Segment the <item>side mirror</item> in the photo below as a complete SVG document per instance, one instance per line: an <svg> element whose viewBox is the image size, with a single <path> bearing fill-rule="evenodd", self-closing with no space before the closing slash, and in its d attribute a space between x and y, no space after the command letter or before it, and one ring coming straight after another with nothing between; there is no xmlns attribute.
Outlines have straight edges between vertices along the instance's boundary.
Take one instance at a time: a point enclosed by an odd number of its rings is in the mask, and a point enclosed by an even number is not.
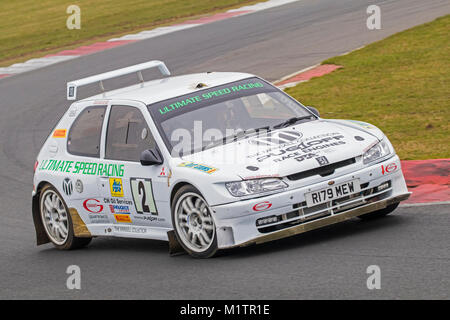
<svg viewBox="0 0 450 320"><path fill-rule="evenodd" d="M319 113L318 109L315 108L310 106L305 107L311 112L318 117L320 117L320 113Z"/></svg>
<svg viewBox="0 0 450 320"><path fill-rule="evenodd" d="M162 164L163 162L162 158L159 152L156 148L153 148L148 150L144 150L141 154L140 161L143 166L147 166L156 165Z"/></svg>

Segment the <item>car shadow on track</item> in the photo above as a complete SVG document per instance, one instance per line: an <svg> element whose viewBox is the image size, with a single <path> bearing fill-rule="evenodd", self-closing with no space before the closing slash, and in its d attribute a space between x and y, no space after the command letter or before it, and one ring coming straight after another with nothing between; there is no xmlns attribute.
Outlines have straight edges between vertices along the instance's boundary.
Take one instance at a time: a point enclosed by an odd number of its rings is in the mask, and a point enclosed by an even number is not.
<svg viewBox="0 0 450 320"><path fill-rule="evenodd" d="M91 243L87 247L75 250L67 251L76 253L80 252L99 253L113 252L123 254L127 252L134 253L132 254L141 253L168 254L168 243L164 241L144 239L123 238L109 237L98 237L93 239ZM39 252L46 254L51 254L54 252L59 253L59 250L50 245Z"/></svg>
<svg viewBox="0 0 450 320"><path fill-rule="evenodd" d="M390 229L394 230L400 225L408 223L408 218L404 216L394 215L368 221L363 221L356 218L333 225L294 236L266 243L251 246L220 251L213 259L239 259L297 249L323 243L331 242L350 237L354 237L366 233L376 232L381 229L385 231ZM104 237L99 237L92 240L88 247L71 251L74 255L83 254L91 254L100 255L113 253L123 255L140 253L144 254L169 255L169 247L167 242L163 241L142 239ZM40 249L40 254L53 255L60 252L52 246ZM190 258L186 255L174 257L173 259Z"/></svg>

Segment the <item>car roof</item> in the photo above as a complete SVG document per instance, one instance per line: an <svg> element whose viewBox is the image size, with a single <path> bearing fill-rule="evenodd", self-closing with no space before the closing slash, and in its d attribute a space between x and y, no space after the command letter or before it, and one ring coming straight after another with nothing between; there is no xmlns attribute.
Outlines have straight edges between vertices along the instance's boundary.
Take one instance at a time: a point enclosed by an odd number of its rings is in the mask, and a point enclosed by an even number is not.
<svg viewBox="0 0 450 320"><path fill-rule="evenodd" d="M149 81L107 92L77 101L82 102L91 100L110 99L131 100L140 101L148 105L154 103L164 100L198 91L197 85L201 83L207 86L203 88L213 87L255 76L247 73L221 72L208 72L178 76Z"/></svg>

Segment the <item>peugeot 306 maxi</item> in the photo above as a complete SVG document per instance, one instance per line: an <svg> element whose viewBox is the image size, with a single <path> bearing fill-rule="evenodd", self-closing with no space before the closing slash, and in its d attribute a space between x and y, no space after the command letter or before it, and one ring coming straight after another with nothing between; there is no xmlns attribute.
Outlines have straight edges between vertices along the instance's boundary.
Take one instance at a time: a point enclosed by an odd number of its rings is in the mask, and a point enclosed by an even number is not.
<svg viewBox="0 0 450 320"><path fill-rule="evenodd" d="M182 248L194 257L211 257L220 249L251 245L290 236L356 217L370 218L383 216L393 211L401 201L409 198L399 159L387 137L375 126L359 121L322 119L316 109L304 106L268 82L253 75L241 73L202 73L144 82L141 70L157 67L166 77L171 74L163 62L152 61L67 83L67 99L75 100L80 86L98 82L103 90L104 80L136 72L142 83L74 102L53 130L38 155L35 167L33 198L33 213L38 245L51 241L59 249L72 249L87 245L93 237L110 236L166 240L173 247Z"/></svg>

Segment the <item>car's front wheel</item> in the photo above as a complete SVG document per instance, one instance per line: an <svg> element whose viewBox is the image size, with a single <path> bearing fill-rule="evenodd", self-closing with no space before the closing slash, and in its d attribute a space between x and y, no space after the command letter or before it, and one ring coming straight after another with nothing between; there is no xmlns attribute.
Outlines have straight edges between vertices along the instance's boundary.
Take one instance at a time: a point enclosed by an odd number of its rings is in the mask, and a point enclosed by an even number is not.
<svg viewBox="0 0 450 320"><path fill-rule="evenodd" d="M177 238L182 247L192 256L198 258L208 258L213 256L217 251L217 238L214 221L209 206L198 190L192 186L186 185L179 189L175 195L172 205L172 219L175 232Z"/></svg>
<svg viewBox="0 0 450 320"><path fill-rule="evenodd" d="M56 189L52 185L47 185L41 190L39 205L41 219L47 235L52 243L59 249L68 250L83 247L89 244L92 238L80 238L74 236L73 223L69 211L65 202Z"/></svg>

